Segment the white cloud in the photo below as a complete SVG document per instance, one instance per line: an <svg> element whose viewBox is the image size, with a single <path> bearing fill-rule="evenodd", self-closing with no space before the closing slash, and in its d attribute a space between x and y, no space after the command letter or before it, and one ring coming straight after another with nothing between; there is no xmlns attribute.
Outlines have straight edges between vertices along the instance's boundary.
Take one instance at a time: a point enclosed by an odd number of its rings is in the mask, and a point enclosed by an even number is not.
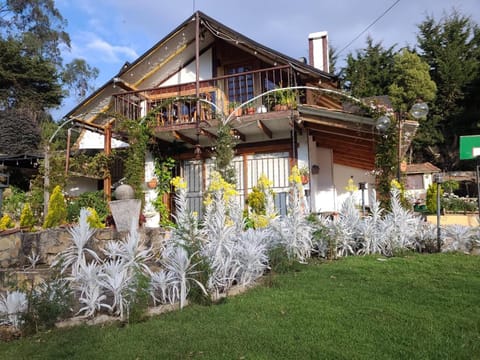
<svg viewBox="0 0 480 360"><path fill-rule="evenodd" d="M116 63L128 61L136 59L139 56L135 50L127 46L114 45L98 37L94 37L92 40L85 44L85 48L90 51L94 52L95 56L100 60L107 63Z"/></svg>

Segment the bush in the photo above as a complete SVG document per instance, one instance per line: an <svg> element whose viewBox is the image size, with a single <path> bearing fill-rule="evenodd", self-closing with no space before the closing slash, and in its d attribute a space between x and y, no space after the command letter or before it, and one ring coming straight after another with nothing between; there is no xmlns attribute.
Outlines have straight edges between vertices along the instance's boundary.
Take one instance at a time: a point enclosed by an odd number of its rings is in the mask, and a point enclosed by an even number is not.
<svg viewBox="0 0 480 360"><path fill-rule="evenodd" d="M48 206L48 210L43 227L46 228L50 228L58 226L64 224L66 221L67 213L65 200L61 190L60 186L57 185L54 189L50 198Z"/></svg>
<svg viewBox="0 0 480 360"><path fill-rule="evenodd" d="M87 221L91 228L104 228L105 226L100 220L98 214L94 208L88 207L87 209L89 213L88 218L87 216Z"/></svg>
<svg viewBox="0 0 480 360"><path fill-rule="evenodd" d="M91 192L86 192L75 198L69 200L67 206L67 222L76 222L79 217L81 208L94 208L98 216L100 222L104 223L109 213L108 203L107 203L103 190Z"/></svg>
<svg viewBox="0 0 480 360"><path fill-rule="evenodd" d="M9 214L14 220L19 220L20 216L20 212L26 200L26 193L20 189L14 186L11 186L4 190L2 206L3 212Z"/></svg>
<svg viewBox="0 0 480 360"><path fill-rule="evenodd" d="M73 296L68 281L61 278L54 278L46 281L35 287L32 280L32 287L29 292L28 299L28 310L23 316L23 329L25 333L30 334L53 328L55 324L59 319L66 318L70 313L70 309L73 302Z"/></svg>
<svg viewBox="0 0 480 360"><path fill-rule="evenodd" d="M15 225L14 221L12 220L8 214L5 214L0 220L0 231L7 230L5 229L13 228Z"/></svg>
<svg viewBox="0 0 480 360"><path fill-rule="evenodd" d="M29 203L25 203L24 208L23 206L22 212L20 218L20 227L24 227L28 230L31 231L34 226L36 222L36 221Z"/></svg>

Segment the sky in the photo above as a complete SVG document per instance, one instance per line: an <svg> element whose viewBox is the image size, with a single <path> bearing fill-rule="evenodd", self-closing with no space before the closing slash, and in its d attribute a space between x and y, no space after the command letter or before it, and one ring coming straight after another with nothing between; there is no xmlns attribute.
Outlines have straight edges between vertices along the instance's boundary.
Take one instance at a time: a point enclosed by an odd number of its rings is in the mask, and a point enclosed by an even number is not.
<svg viewBox="0 0 480 360"><path fill-rule="evenodd" d="M62 53L66 62L74 58L84 58L89 65L99 69L99 75L93 85L98 88L115 76L126 61L132 62L198 10L238 32L264 45L294 58L308 57L308 34L320 31L327 31L330 45L340 52L337 67L342 64L348 54L364 48L369 35L376 43L381 42L386 49L396 44L396 48L415 45L418 25L431 15L438 20L455 9L472 19L476 24L480 25L480 0L296 0L133 0L56 0L56 6L68 23L66 30L71 38L71 49ZM61 108L52 112L54 119L59 120L76 105L75 99L67 99Z"/></svg>

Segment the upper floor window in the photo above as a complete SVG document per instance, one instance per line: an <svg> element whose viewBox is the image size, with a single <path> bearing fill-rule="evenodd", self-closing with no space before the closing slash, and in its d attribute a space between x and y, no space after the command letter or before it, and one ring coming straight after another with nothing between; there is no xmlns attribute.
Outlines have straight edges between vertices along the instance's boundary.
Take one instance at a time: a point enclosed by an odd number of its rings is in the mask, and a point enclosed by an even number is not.
<svg viewBox="0 0 480 360"><path fill-rule="evenodd" d="M227 68L227 75L234 75L228 78L228 96L229 102L243 103L254 97L254 83L253 74L246 74L235 76L236 74L240 74L254 70L253 67L249 65L241 65L238 66Z"/></svg>

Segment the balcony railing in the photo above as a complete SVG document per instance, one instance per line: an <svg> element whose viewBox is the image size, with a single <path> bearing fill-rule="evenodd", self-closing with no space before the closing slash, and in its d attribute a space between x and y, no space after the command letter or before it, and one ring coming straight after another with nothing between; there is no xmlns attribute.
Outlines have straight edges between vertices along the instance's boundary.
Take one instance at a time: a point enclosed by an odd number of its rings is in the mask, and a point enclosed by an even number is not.
<svg viewBox="0 0 480 360"><path fill-rule="evenodd" d="M116 94L114 96L114 111L122 116L132 120L140 120L147 116L150 124L159 127L165 127L186 124L194 124L198 121L207 121L228 116L229 112L243 103L273 89L294 86L293 71L290 66L282 66L222 76L206 80L200 80L199 85L198 97L195 82ZM251 102L248 107L255 108L254 112L269 110L278 102L278 96L272 92Z"/></svg>

